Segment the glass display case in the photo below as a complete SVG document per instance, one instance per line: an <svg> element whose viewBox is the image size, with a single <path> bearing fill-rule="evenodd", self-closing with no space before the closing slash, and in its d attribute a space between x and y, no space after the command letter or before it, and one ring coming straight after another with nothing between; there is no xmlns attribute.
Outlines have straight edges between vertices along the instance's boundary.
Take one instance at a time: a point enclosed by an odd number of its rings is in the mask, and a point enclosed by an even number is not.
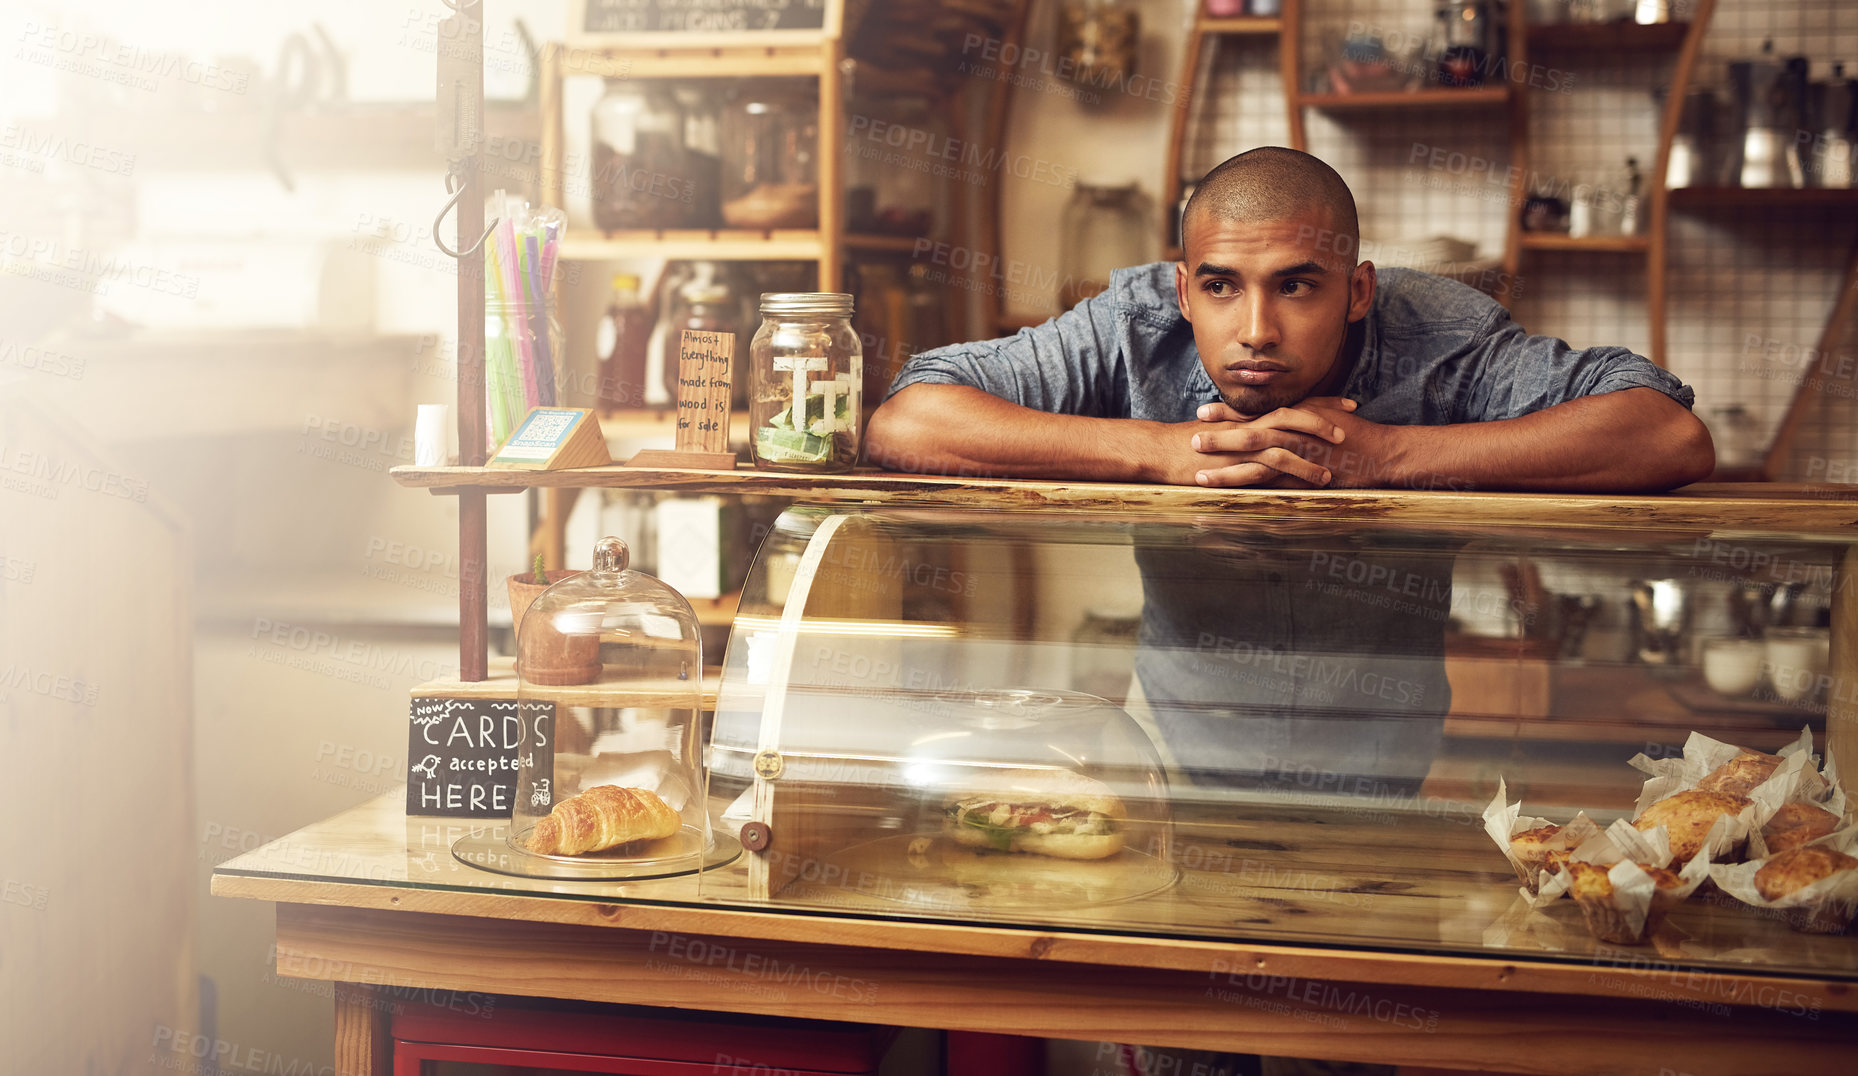
<svg viewBox="0 0 1858 1076"><path fill-rule="evenodd" d="M1320 949L1367 961L1425 955L1570 974L1649 966L1718 972L1729 985L1776 976L1836 995L1858 980L1858 934L1841 934L1858 899L1853 825L1839 774L1858 770L1858 605L1849 494L1776 500L1166 491L1172 503L1038 511L1009 507L1013 498L1099 492L1097 487L970 481L958 495L884 477L885 508L848 475L836 503L791 506L765 530L719 670L703 674L687 606L646 578L615 598L611 567L555 586L525 617L523 659L537 613L571 636L583 598L600 606L599 674L593 684L540 684L574 658L538 660L521 681L522 702L554 706L557 741L519 777L519 793L546 772L553 800L599 782L668 790L683 832L712 834L700 855L664 862L538 870L523 844L543 806L524 799L511 822L413 817L388 798L219 868L220 876L353 882L419 892L543 897L604 908L545 912L580 918L634 903L696 915L752 910L771 932L846 916L870 937L965 925L1116 936L1119 944L1171 945L1180 939ZM617 644L661 616L679 629L641 652ZM1825 877L1762 875L1797 851ZM1731 805L1700 818L1672 815L1689 802ZM931 506L893 503L934 492Z"/></svg>
<svg viewBox="0 0 1858 1076"><path fill-rule="evenodd" d="M1494 831L1486 813L1570 824L1568 841L1641 819L1652 780L1666 793L1695 786L1740 747L1787 762L1765 801L1737 820L1757 832L1788 801L1829 813L1837 823L1814 839L1829 852L1850 852L1857 838L1824 751L1828 707L1850 706L1851 683L1829 626L1844 591L1848 534L1412 524L1313 515L1044 513L793 507L770 530L746 585L722 672L710 747L710 803L724 832L742 834L744 861L700 876L701 898L790 908L1393 950L1593 958L1621 934L1590 932L1580 902L1521 891L1508 829ZM1858 979L1858 939L1795 932L1774 908L1747 906L1724 888L1691 885L1683 902L1628 940L1656 933L1661 960L1783 968ZM1587 846L1573 858L1607 868L1628 857L1655 872L1753 871L1744 842L1708 863L1650 852L1614 831L1620 847ZM1128 629L1104 630L1104 609L1125 610Z"/></svg>

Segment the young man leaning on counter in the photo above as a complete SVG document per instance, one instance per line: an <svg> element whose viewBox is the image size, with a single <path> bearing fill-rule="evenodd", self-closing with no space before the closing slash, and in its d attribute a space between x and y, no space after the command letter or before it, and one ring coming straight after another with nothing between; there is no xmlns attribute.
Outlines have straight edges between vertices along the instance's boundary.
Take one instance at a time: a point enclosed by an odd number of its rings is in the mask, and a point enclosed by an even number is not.
<svg viewBox="0 0 1858 1076"><path fill-rule="evenodd" d="M1715 466L1710 434L1690 410L1695 394L1670 373L1622 347L1572 348L1561 339L1525 334L1500 304L1465 285L1425 273L1358 262L1359 232L1354 198L1339 174L1317 158L1295 150L1267 146L1232 157L1207 174L1184 210L1182 261L1118 270L1104 293L1014 337L930 350L911 358L867 427L867 456L876 466L905 471L1240 487L1265 485L1633 492L1665 490L1706 477Z"/></svg>

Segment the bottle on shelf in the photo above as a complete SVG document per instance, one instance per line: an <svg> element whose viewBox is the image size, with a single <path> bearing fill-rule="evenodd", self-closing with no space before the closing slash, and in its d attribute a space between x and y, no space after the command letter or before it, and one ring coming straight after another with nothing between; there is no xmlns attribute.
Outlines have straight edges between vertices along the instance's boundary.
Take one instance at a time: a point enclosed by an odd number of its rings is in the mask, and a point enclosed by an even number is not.
<svg viewBox="0 0 1858 1076"><path fill-rule="evenodd" d="M612 277L612 291L606 311L596 335L596 350L599 360L599 375L596 395L598 406L604 409L637 408L645 403L645 373L648 343L654 318L640 296L640 280L635 274L621 273Z"/></svg>
<svg viewBox="0 0 1858 1076"><path fill-rule="evenodd" d="M1642 177L1637 157L1627 157L1626 162L1626 187L1621 203L1618 232L1624 236L1635 236L1641 233L1643 224Z"/></svg>

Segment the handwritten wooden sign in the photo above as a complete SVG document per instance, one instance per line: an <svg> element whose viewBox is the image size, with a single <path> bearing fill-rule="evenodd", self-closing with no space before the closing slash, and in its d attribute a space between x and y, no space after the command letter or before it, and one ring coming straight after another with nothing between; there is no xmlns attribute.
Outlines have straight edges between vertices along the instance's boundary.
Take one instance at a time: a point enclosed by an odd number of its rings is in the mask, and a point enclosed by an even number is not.
<svg viewBox="0 0 1858 1076"><path fill-rule="evenodd" d="M673 451L645 450L635 455L625 466L713 469L734 469L738 456L728 448L733 354L736 334L685 329L680 342L675 447Z"/></svg>

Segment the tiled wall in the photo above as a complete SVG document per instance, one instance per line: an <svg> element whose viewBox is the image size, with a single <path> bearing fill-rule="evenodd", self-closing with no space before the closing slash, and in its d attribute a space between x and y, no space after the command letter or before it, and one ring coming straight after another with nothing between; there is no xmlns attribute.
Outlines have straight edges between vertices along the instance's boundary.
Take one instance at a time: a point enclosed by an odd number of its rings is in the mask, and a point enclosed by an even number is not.
<svg viewBox="0 0 1858 1076"><path fill-rule="evenodd" d="M1714 423L1722 409L1739 403L1754 419L1753 445L1764 450L1811 364L1858 230L1858 215L1847 209L1792 207L1754 212L1739 208L1699 208L1672 215L1667 364L1698 391L1698 413ZM1480 260L1500 257L1508 209L1506 188L1491 176L1510 165L1507 123L1502 108L1445 112L1305 113L1309 148L1340 170L1358 196L1366 252L1381 263L1402 264L1397 240L1444 234L1474 243ZM1675 52L1602 55L1558 52L1531 57L1542 70L1531 98L1529 186L1562 194L1576 181L1623 185L1625 158L1635 156L1650 183L1659 106L1652 91L1669 79ZM1524 326L1584 345L1608 342L1648 350L1646 259L1637 255L1525 252L1513 308ZM1858 4L1836 0L1719 0L1694 81L1726 90L1728 61L1758 54L1764 40L1773 39L1777 53L1807 55L1813 79L1825 77L1836 60L1858 74ZM1274 38L1223 41L1197 103L1181 171L1190 180L1232 152L1288 139ZM1812 409L1795 446L1788 478L1858 482L1858 377L1849 358L1858 352L1858 326L1852 327L1841 350L1845 365ZM1434 7L1428 0L1309 0L1301 46L1305 71L1320 70L1348 31L1378 34L1398 55L1423 38ZM1474 162L1479 156L1498 158L1493 169Z"/></svg>

